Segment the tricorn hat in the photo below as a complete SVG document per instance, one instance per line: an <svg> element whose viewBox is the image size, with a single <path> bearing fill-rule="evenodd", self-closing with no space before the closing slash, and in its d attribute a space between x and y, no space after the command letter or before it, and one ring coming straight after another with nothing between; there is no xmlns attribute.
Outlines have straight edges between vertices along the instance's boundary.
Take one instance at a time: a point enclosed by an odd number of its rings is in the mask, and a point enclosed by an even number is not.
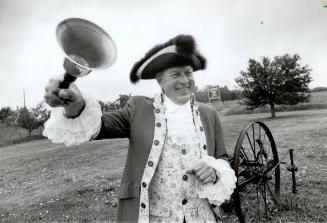
<svg viewBox="0 0 327 223"><path fill-rule="evenodd" d="M154 46L151 50L148 51L142 59L135 63L130 73L130 79L133 84L139 81L139 79L154 79L158 73L168 68L189 65L193 68L194 71L206 69L206 60L197 50L195 41L193 37L189 35L179 35L174 38L170 40L165 43Z"/></svg>

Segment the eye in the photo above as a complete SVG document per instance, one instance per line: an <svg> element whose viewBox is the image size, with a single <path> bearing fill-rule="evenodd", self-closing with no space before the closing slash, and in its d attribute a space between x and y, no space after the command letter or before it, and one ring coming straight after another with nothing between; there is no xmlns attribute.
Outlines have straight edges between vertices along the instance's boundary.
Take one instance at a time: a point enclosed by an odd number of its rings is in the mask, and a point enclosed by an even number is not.
<svg viewBox="0 0 327 223"><path fill-rule="evenodd" d="M175 78L179 76L179 74L177 73L172 73L170 76L173 78Z"/></svg>

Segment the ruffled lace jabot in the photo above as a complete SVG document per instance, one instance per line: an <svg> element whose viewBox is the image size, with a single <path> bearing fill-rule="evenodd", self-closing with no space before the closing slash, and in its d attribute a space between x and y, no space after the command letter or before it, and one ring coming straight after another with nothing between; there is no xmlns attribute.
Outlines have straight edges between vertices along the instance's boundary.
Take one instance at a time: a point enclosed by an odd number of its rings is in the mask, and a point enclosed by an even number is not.
<svg viewBox="0 0 327 223"><path fill-rule="evenodd" d="M167 120L167 124L168 136L174 143L179 144L194 144L199 142L198 138L196 134L195 127L193 122L193 118L190 101L184 104L180 105L176 104L167 97L165 96L165 112Z"/></svg>

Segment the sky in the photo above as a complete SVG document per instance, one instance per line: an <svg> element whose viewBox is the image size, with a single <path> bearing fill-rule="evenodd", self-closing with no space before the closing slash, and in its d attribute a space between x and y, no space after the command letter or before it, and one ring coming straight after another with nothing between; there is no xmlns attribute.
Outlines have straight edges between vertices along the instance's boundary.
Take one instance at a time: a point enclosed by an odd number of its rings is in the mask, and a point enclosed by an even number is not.
<svg viewBox="0 0 327 223"><path fill-rule="evenodd" d="M201 88L207 85L217 85L226 86L230 89L238 88L234 79L239 76L241 70L246 70L249 58L259 60L264 56L272 58L278 55L298 53L301 57L303 65L308 64L312 71L311 75L313 80L309 87L327 86L327 8L322 6L327 5L327 0L186 0L140 0L136 1L128 0L17 0L0 0L0 107L7 106L23 106L23 89L26 96L26 106L33 106L43 100L44 90L50 78L63 75L64 71L63 66L64 55L56 40L55 31L58 24L65 19L75 17L86 19L95 23L104 29L113 39L117 46L118 52L118 58L113 66L104 70L94 70L87 76L76 79L76 85L84 92L89 92L96 98L103 101L112 101L118 98L119 94L145 95L150 96L160 90L155 80L142 80L137 84L131 84L129 80L130 68L154 45L165 42L178 34L188 34L193 35L197 42L199 50L208 60L208 68L204 71L199 71L194 74L196 85Z"/></svg>

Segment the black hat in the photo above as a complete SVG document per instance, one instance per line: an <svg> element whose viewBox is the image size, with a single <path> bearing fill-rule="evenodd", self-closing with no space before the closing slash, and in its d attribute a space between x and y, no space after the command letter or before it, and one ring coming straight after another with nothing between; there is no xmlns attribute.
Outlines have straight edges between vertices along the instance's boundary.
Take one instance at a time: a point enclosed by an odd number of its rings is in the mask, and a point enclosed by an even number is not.
<svg viewBox="0 0 327 223"><path fill-rule="evenodd" d="M193 68L194 71L206 69L206 60L197 50L195 41L193 37L189 35L179 35L174 38L166 42L167 43L157 45L147 52L143 58L136 63L134 65L130 73L130 79L133 84L139 81L139 79L154 79L158 73L168 68L189 65Z"/></svg>

